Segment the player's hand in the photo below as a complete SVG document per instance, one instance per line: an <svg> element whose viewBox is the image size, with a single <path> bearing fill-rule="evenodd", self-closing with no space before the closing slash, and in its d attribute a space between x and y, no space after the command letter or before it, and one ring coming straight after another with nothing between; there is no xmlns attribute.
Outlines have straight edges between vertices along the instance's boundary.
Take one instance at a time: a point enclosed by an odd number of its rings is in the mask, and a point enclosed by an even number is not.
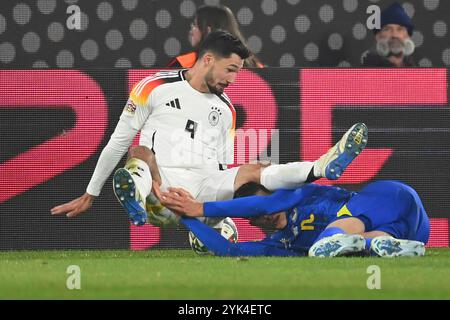
<svg viewBox="0 0 450 320"><path fill-rule="evenodd" d="M194 217L198 217L203 216L203 204L195 200L195 199L190 193L185 190L181 188L169 188L168 191L170 192L161 192L161 191L158 185L155 185L155 194L158 198L163 206L169 209L178 214L183 214L187 216Z"/></svg>
<svg viewBox="0 0 450 320"><path fill-rule="evenodd" d="M66 216L70 218L75 217L82 213L86 211L91 207L93 202L96 197L87 193L85 193L80 197L69 202L55 207L51 209L51 214L54 215L66 214Z"/></svg>
<svg viewBox="0 0 450 320"><path fill-rule="evenodd" d="M155 190L155 187L157 187L159 191L160 191L161 181L160 181L153 179L153 175L152 177L152 185L151 192L155 195L158 200L160 200L160 197L158 195L158 191ZM159 192L160 193L161 195L161 192Z"/></svg>
<svg viewBox="0 0 450 320"><path fill-rule="evenodd" d="M196 201L196 200L189 192L182 188L175 188L169 187L168 189L168 193L166 194L171 194L176 196L178 195L183 197L189 199Z"/></svg>

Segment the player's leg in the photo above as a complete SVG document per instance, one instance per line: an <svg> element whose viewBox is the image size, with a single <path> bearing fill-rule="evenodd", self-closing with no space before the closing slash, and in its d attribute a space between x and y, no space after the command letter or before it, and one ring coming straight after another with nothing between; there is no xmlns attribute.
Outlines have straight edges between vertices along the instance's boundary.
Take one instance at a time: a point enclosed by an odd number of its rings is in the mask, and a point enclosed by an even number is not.
<svg viewBox="0 0 450 320"><path fill-rule="evenodd" d="M333 235L322 238L314 243L310 248L308 254L311 257L330 257L343 256L347 255L361 252L365 250L365 240L361 235L357 234L335 233Z"/></svg>
<svg viewBox="0 0 450 320"><path fill-rule="evenodd" d="M360 234L365 238L370 239L372 239L377 237L386 236L391 236L391 235L383 231L379 231L375 230L375 231L364 232Z"/></svg>
<svg viewBox="0 0 450 320"><path fill-rule="evenodd" d="M378 181L369 185L351 199L346 205L347 209L356 217L363 220L365 224L365 232L374 231L380 231L385 232L398 239L414 240L427 243L429 235L429 221L426 212L420 199L416 191L410 187L398 181Z"/></svg>
<svg viewBox="0 0 450 320"><path fill-rule="evenodd" d="M397 185L390 181L379 181L369 184L349 200L336 214L335 221L331 222L331 226L340 227L345 229L352 233L357 233L363 235L365 240L365 252L370 252L372 239L367 233L371 231L375 231L377 227L384 225L388 225L399 219L401 212L397 203L398 199L397 194L398 189ZM383 230L384 233L390 230ZM349 218L341 218L344 216Z"/></svg>
<svg viewBox="0 0 450 320"><path fill-rule="evenodd" d="M423 256L425 252L425 246L423 242L405 239L397 239L387 232L375 230L376 231L364 232L360 234L364 239L365 243L365 247L364 254L368 255L384 257L408 257ZM321 248L322 251L334 249L330 251L335 251L342 248L345 244L343 245L335 245L334 248L328 244L326 248ZM333 242L333 238L331 237L321 241L323 242L322 247L327 243ZM317 250L312 247L310 251L313 255L317 254ZM339 232L334 231L333 234L339 234ZM345 243L349 243L348 239Z"/></svg>
<svg viewBox="0 0 450 320"><path fill-rule="evenodd" d="M428 239L429 233L429 221L420 199L415 190L408 186L398 181L381 181L370 184L357 195L352 198L346 206L356 216L364 221L365 225L365 233L362 234L366 240L366 248L373 254L384 257L405 256L422 256L425 251L425 244Z"/></svg>
<svg viewBox="0 0 450 320"><path fill-rule="evenodd" d="M396 199L394 189L390 183L384 183L376 182L369 185L360 192L352 197L349 201L336 212L335 216L330 218L334 219L318 237L315 242L311 247L309 252L310 256L324 255L329 256L334 255L344 246L348 245L349 241L336 242L335 238L339 238L347 239L345 235L352 234L359 234L360 238L358 244L360 245L359 250L362 251L366 248L366 244L370 249L370 239L368 243L360 236L368 230L373 230L371 226L376 226L393 222L398 218L399 214L395 215L392 208Z"/></svg>
<svg viewBox="0 0 450 320"><path fill-rule="evenodd" d="M300 186L305 183L312 182L323 177L329 179L334 180L339 178L350 163L360 154L367 144L368 134L368 128L362 123L358 123L350 128L336 145L329 149L327 153L322 156L315 162L294 162L285 164L277 165L264 166L260 164L246 165L241 166L235 181L235 191L244 184L250 182L260 183L269 190L274 190L282 188L292 189Z"/></svg>
<svg viewBox="0 0 450 320"><path fill-rule="evenodd" d="M364 230L364 225L362 221L356 218L350 217L337 220L328 225L324 231L319 235L309 250L309 256L314 257L329 257L340 256L363 251L365 248L365 239L360 235Z"/></svg>
<svg viewBox="0 0 450 320"><path fill-rule="evenodd" d="M383 257L404 256L420 256L424 254L424 242L416 240L428 239L429 229L428 218L418 195L412 188L396 181L381 181L370 184L349 200L337 213L337 217L345 215L350 217L336 220L324 230L310 249L310 256L333 256L343 247L352 245L351 238L349 240L347 233L362 233L365 239L365 248L375 254Z"/></svg>
<svg viewBox="0 0 450 320"><path fill-rule="evenodd" d="M180 225L180 217L167 208L162 205L156 196L151 192L146 199L146 211L148 214L148 221L151 225L159 227L174 227Z"/></svg>
<svg viewBox="0 0 450 320"><path fill-rule="evenodd" d="M412 219L407 216L401 216L399 220L392 223L379 226L376 230L370 231L362 234L366 241L366 250L372 255L391 258L392 257L412 257L423 256L425 253L425 243L413 239L418 239L409 231L415 229L417 219L412 217ZM416 222L412 221L413 225L409 224L413 219Z"/></svg>
<svg viewBox="0 0 450 320"><path fill-rule="evenodd" d="M382 257L410 257L423 256L425 253L425 244L419 241L404 239L399 239L395 238L388 234L383 232L375 232L378 233L383 233L386 235L379 235L375 237L371 238L366 238L366 249L368 249L372 255L376 255Z"/></svg>
<svg viewBox="0 0 450 320"><path fill-rule="evenodd" d="M327 226L327 230L329 228L338 228L344 231L345 233L350 234L360 234L364 232L365 231L365 227L363 222L359 219L354 217L347 217L342 219L336 220L331 223Z"/></svg>
<svg viewBox="0 0 450 320"><path fill-rule="evenodd" d="M429 219L427 213L419 196L417 192L411 187L407 185L397 181L396 182L402 190L403 196L403 200L405 203L405 210L402 216L407 222L408 231L405 239L414 240L422 242L426 244L428 242L430 233L430 224Z"/></svg>
<svg viewBox="0 0 450 320"><path fill-rule="evenodd" d="M202 173L195 170L189 170L184 168L162 167L158 166L157 168L161 178L161 182L159 186L161 190L166 190L170 187L179 187L184 189L192 195L193 197L198 198L202 181L204 178ZM180 217L167 208L163 206L158 198L152 193L146 198L147 204L148 220L150 224L160 227L175 226L180 225ZM197 219L204 221L206 219L202 217Z"/></svg>
<svg viewBox="0 0 450 320"><path fill-rule="evenodd" d="M147 221L146 202L146 197L150 194L152 185L152 174L150 170L150 166L157 169L156 163L153 152L145 146L139 146L130 148L127 161L124 168L121 168L116 171L113 178L113 189L115 194L121 205L122 205L132 221L136 225L143 225ZM159 175L156 171L155 178L160 179Z"/></svg>
<svg viewBox="0 0 450 320"><path fill-rule="evenodd" d="M217 171L204 171L198 172L204 176L203 180L198 190L198 194L196 198L198 201L203 202L220 201L232 199L234 194L234 184L239 168L235 166L235 168ZM222 223L227 218L223 217L207 217L203 219L204 223L214 228ZM193 171L197 173L197 170Z"/></svg>

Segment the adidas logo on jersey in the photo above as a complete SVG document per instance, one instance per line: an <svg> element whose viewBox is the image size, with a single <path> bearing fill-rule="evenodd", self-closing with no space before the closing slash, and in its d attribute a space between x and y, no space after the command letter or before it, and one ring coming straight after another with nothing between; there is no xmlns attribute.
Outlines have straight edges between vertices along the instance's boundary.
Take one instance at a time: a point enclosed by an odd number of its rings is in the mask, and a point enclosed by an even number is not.
<svg viewBox="0 0 450 320"><path fill-rule="evenodd" d="M177 97L175 100L171 100L171 101L165 104L166 106L178 109L181 109L180 102L179 104L179 100Z"/></svg>

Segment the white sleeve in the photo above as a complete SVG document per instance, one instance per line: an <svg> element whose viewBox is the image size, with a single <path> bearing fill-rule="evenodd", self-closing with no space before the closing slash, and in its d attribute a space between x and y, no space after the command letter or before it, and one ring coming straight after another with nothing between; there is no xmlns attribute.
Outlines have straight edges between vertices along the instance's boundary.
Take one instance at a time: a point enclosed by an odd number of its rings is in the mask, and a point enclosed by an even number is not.
<svg viewBox="0 0 450 320"><path fill-rule="evenodd" d="M223 130L221 142L218 149L218 160L219 164L225 165L229 165L234 163L234 146L235 130L235 126L232 119L230 119L227 125Z"/></svg>
<svg viewBox="0 0 450 320"><path fill-rule="evenodd" d="M107 179L127 151L138 131L137 129L133 128L130 117L122 115L108 143L103 150L99 158L95 169L86 191L88 193L94 196L99 196L101 190Z"/></svg>
<svg viewBox="0 0 450 320"><path fill-rule="evenodd" d="M107 179L127 151L137 133L144 125L152 110L152 90L157 87L159 82L156 83L152 82L152 78L149 77L144 79L135 86L132 91L118 123L108 143L103 150L98 161L92 177L87 188L86 192L94 196L98 196Z"/></svg>

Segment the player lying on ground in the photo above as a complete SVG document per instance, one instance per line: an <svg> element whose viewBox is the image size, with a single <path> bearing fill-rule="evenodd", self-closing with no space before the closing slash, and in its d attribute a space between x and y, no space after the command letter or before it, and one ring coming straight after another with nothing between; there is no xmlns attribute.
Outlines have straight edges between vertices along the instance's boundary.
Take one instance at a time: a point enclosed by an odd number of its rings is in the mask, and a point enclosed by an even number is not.
<svg viewBox="0 0 450 320"><path fill-rule="evenodd" d="M156 199L151 198L152 176L149 161L154 152L161 176L163 190L172 186L183 187L201 202L231 199L238 188L248 182L260 183L270 190L282 188L295 188L319 178L338 179L350 162L363 150L367 143L367 127L363 124L356 124L347 132L338 144L315 162L295 162L287 164L264 166L260 164L249 164L221 171L234 160L234 148L235 110L223 90L235 81L237 76L250 52L238 39L226 32L216 31L209 34L200 46L197 63L191 69L160 73L142 80L134 87L114 132L101 154L85 194L80 197L51 209L52 215L65 214L69 217L74 217L88 210L100 192L106 180L129 148L136 134L141 131L139 146L131 149L125 167L116 171L113 180L114 193L134 224L143 225L148 219L152 224L162 226L178 221L177 216L161 207L155 212L146 206L147 201L157 206Z"/></svg>
<svg viewBox="0 0 450 320"><path fill-rule="evenodd" d="M180 188L170 188L168 192L161 192L155 184L155 190L163 200L163 204L175 212L186 214L181 220L211 252L217 255L226 256L300 256L308 254L315 257L344 255L367 250L376 255L389 257L398 256L420 256L424 254L430 231L429 219L418 195L414 189L398 181L377 181L369 184L359 192L351 192L341 188L309 184L294 190L278 190L272 193L259 184L252 183L245 185L237 192L237 196L252 194L261 194L227 201L199 203L186 191ZM230 243L216 232L196 219L190 218L199 216L214 217L222 216L250 218L253 224L259 225L264 224L279 230L259 242Z"/></svg>

